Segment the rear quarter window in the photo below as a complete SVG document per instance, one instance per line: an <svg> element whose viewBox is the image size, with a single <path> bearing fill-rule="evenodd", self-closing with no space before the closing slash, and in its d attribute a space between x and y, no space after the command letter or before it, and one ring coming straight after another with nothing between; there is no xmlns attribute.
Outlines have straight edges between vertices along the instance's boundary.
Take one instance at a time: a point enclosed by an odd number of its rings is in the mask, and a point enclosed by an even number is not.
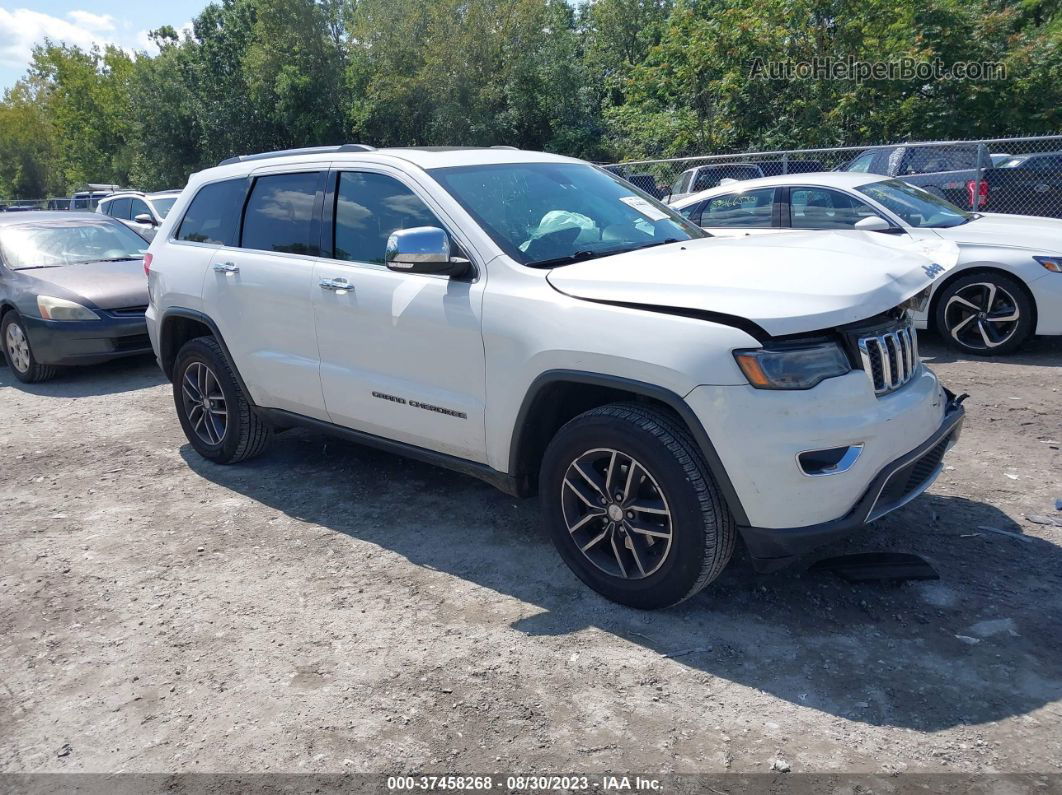
<svg viewBox="0 0 1062 795"><path fill-rule="evenodd" d="M246 191L246 179L240 178L212 183L201 187L190 203L178 228L175 239L183 241L227 245L235 245L238 222Z"/></svg>

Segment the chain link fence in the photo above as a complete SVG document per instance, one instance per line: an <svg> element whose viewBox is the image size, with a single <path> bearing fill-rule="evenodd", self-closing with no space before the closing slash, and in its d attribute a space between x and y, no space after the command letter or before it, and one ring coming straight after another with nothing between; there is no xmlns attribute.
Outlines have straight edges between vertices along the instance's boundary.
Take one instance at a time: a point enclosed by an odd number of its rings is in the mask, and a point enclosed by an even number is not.
<svg viewBox="0 0 1062 795"><path fill-rule="evenodd" d="M967 210L1062 218L1062 135L955 141L909 142L888 145L767 151L649 160L631 160L605 166L650 194L668 202L718 185L727 180L745 180L764 176L829 171L862 172L896 177L917 185Z"/></svg>

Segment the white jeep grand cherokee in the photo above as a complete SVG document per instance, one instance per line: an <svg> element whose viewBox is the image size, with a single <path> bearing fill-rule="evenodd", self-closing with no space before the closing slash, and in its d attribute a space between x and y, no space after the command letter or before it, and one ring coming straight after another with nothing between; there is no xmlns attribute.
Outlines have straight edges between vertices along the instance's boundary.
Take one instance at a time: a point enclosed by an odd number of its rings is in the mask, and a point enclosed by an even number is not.
<svg viewBox="0 0 1062 795"><path fill-rule="evenodd" d="M959 431L964 410L920 362L905 306L923 293L944 266L883 236L800 234L741 240L714 240L682 217L604 170L571 158L502 148L376 150L358 144L234 158L193 176L150 246L148 326L155 353L172 383L177 414L193 448L212 461L230 464L260 453L275 431L299 424L475 475L516 496L539 492L546 525L565 561L584 582L613 600L644 609L671 605L697 592L721 573L740 534L758 570L770 570L909 501L930 486Z"/></svg>

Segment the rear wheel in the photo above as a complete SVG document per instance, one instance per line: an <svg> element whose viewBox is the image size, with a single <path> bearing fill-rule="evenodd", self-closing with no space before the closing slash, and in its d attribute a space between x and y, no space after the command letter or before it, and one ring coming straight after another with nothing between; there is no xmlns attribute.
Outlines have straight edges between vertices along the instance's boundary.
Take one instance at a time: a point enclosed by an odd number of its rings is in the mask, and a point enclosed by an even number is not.
<svg viewBox="0 0 1062 795"><path fill-rule="evenodd" d="M25 383L37 383L53 378L59 369L54 366L44 365L38 362L32 351L24 325L20 316L13 310L6 314L0 327L0 339L6 359L17 379Z"/></svg>
<svg viewBox="0 0 1062 795"><path fill-rule="evenodd" d="M1019 347L1034 331L1034 305L1024 285L1014 278L998 273L974 273L954 280L944 288L936 303L935 324L949 346L964 353L983 356L1008 354Z"/></svg>
<svg viewBox="0 0 1062 795"><path fill-rule="evenodd" d="M272 436L272 429L254 410L239 384L218 342L211 337L201 337L186 342L177 354L173 374L173 392L175 405L181 425L190 443L203 457L220 464L234 463L256 456L264 450Z"/></svg>
<svg viewBox="0 0 1062 795"><path fill-rule="evenodd" d="M719 575L731 557L736 534L732 519L694 443L684 428L661 411L631 404L613 404L588 411L569 422L553 438L544 456L540 478L540 497L546 525L562 558L587 585L616 602L643 609L669 607L695 594Z"/></svg>

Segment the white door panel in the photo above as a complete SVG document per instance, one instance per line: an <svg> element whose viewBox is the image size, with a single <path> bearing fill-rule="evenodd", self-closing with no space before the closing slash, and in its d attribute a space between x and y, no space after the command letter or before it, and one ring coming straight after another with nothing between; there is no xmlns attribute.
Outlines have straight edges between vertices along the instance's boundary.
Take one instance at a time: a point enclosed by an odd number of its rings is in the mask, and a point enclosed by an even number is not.
<svg viewBox="0 0 1062 795"><path fill-rule="evenodd" d="M484 358L481 328L482 280L474 283L430 276L396 273L377 265L322 260L317 264L315 281L344 279L353 286L348 290L315 289L314 301L321 358L321 381L331 422L470 460L485 461L484 418Z"/></svg>
<svg viewBox="0 0 1062 795"><path fill-rule="evenodd" d="M284 409L319 419L327 419L319 378L320 360L317 345L312 302L318 289L313 279L315 259L311 257L246 249L219 248L205 277L203 294L206 311L218 324L224 339L256 404L263 406Z"/></svg>

